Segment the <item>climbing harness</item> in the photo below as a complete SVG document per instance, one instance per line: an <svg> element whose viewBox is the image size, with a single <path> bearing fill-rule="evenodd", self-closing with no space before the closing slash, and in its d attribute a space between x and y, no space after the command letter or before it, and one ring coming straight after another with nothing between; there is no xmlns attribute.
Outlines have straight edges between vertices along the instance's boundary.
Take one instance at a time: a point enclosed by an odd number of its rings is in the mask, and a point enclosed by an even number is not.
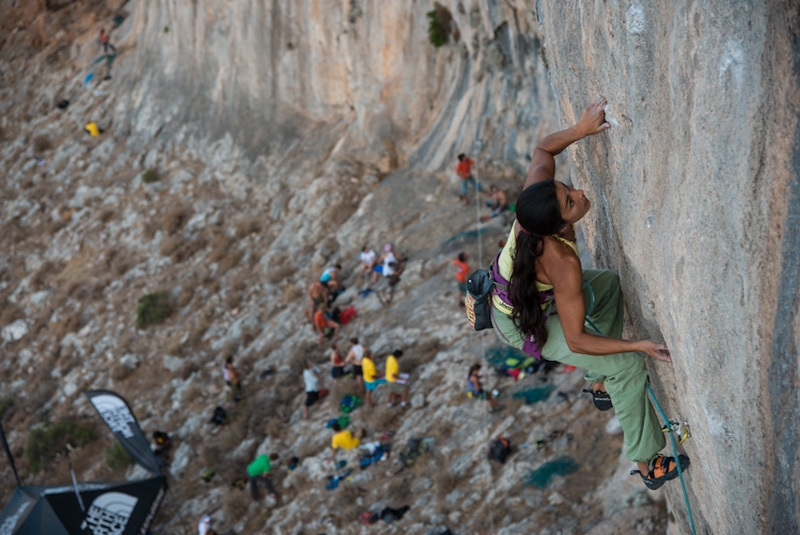
<svg viewBox="0 0 800 535"><path fill-rule="evenodd" d="M669 434L676 466L678 471L678 476L680 480L691 531L692 535L696 535L696 532L690 505L681 467L679 459L675 437L672 427L672 422L666 416L664 411L658 402L648 381L646 386L649 396L658 410L663 420L669 424L664 427L669 427L668 435ZM684 426L686 430L686 434L682 438L681 443L687 439L689 435L688 425L684 422Z"/></svg>

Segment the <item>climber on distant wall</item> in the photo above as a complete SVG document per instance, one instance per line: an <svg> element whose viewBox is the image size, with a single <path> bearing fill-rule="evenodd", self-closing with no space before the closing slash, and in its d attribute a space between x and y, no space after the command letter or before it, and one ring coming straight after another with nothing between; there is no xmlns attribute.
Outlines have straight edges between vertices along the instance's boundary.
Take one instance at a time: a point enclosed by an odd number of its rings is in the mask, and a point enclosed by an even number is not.
<svg viewBox="0 0 800 535"><path fill-rule="evenodd" d="M578 140L602 132L610 126L605 120L605 97L585 109L576 125L543 138L534 150L523 190L516 203L517 219L496 262L499 271L498 282L508 281L508 292L499 291L492 297L494 328L503 341L533 356L587 369L586 378L597 390L602 384L609 394L624 434L627 458L637 464L639 474L647 487L653 491L678 475L676 459L658 454L665 444L665 436L647 396L648 375L642 353L658 361L671 362L670 353L664 344L648 340L622 340L623 304L618 274L604 270L582 270L577 248L574 224L585 216L591 205L582 191L554 180L556 155ZM689 466L689 458L680 454L681 470Z"/></svg>
<svg viewBox="0 0 800 535"><path fill-rule="evenodd" d="M110 43L110 39L108 34L106 33L105 29L100 29L100 42L103 47L103 53L108 56L108 48L112 49L113 53L116 54L117 50L115 46Z"/></svg>

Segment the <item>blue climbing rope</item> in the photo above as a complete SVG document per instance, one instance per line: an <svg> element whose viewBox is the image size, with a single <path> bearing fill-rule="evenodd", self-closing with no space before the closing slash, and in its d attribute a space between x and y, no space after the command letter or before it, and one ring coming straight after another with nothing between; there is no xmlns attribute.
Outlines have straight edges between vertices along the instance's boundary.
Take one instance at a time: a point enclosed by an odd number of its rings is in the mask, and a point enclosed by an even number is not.
<svg viewBox="0 0 800 535"><path fill-rule="evenodd" d="M672 446L675 463L677 467L688 516L690 526L692 535L696 535L696 532L690 505L680 463L676 444L675 441L674 434L671 429L669 433ZM667 427L670 426L669 421L657 400L649 383L649 381L646 386L649 394L652 400L659 412Z"/></svg>
<svg viewBox="0 0 800 535"><path fill-rule="evenodd" d="M679 460L679 456L673 432L670 428L669 434L672 446L674 459L678 470L678 475L680 480L692 535L696 535L696 532L688 496ZM648 381L646 387L649 395L660 414L668 429L670 427L670 422L661 406L658 402ZM602 331L593 323L589 317L588 311L585 320L598 334L603 335ZM591 306L593 309L594 303L594 294L589 285L591 296ZM586 286L586 281L583 282Z"/></svg>

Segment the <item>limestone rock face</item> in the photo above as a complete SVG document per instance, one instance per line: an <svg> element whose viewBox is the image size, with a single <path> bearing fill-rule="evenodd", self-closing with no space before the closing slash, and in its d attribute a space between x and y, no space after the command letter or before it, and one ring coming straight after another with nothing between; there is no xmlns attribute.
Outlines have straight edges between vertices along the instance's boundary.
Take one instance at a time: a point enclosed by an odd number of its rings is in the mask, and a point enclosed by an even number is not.
<svg viewBox="0 0 800 535"><path fill-rule="evenodd" d="M425 2L358 0L347 2L246 1L229 4L210 1L177 3L161 0L133 3L130 29L120 43L137 43L135 63L121 74L132 88L119 112L123 129L142 145L156 137L162 142L189 138L218 139L227 136L255 158L286 147L307 135L319 136L319 129L335 124L346 125L346 133L337 148L368 155L384 174L413 159L429 168L450 165L454 152L470 152L485 158L518 159L520 168L541 128L554 128L553 105L541 106L550 99L535 19L526 2L493 2L467 10L460 0L437 3L451 17L449 45L436 50L429 41L426 13L434 6ZM416 146L413 156L404 149Z"/></svg>
<svg viewBox="0 0 800 535"><path fill-rule="evenodd" d="M665 341L671 349L674 365L650 364L651 378L668 416L689 420L693 435L685 448L692 460L688 488L699 533L790 533L798 531L797 469L800 434L797 403L798 285L800 201L800 93L797 86L800 51L798 10L795 3L738 1L647 3L611 0L599 3L541 0L537 5L551 77L564 125L572 125L585 105L602 93L608 100L607 117L613 128L568 150L575 182L594 203L586 224L589 245L600 264L620 271L627 304L637 335ZM685 517L679 485L667 490L672 511Z"/></svg>

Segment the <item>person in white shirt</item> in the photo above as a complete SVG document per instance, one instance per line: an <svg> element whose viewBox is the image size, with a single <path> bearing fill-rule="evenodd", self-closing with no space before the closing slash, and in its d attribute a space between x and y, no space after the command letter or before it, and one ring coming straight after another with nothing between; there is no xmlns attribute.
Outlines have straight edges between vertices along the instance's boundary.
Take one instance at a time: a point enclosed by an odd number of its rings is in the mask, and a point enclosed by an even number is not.
<svg viewBox="0 0 800 535"><path fill-rule="evenodd" d="M211 530L211 520L208 515L204 515L199 522L198 527L198 535L208 535Z"/></svg>
<svg viewBox="0 0 800 535"><path fill-rule="evenodd" d="M353 344L345 359L345 364L352 364L352 371L354 376L357 380L361 393L365 394L365 388L363 380L362 361L364 354L364 347L359 342L358 338L354 337L349 340Z"/></svg>
<svg viewBox="0 0 800 535"><path fill-rule="evenodd" d="M360 276L364 277L371 273L376 263L377 258L376 253L365 245L362 249L360 256L361 262Z"/></svg>
<svg viewBox="0 0 800 535"><path fill-rule="evenodd" d="M318 376L317 378L318 368L314 364L312 360L308 359L304 370L303 371L303 378L305 386L306 397L303 407L303 418L308 419L308 408L316 402L319 398L320 386Z"/></svg>

